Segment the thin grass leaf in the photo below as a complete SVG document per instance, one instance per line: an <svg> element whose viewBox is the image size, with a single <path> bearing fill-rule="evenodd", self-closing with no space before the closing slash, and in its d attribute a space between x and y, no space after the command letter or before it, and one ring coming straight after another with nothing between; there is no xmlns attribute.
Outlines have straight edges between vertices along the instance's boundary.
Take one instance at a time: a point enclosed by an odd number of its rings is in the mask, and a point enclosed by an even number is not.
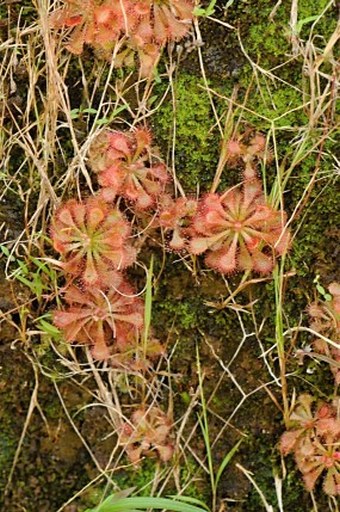
<svg viewBox="0 0 340 512"><path fill-rule="evenodd" d="M158 100L158 95L154 95L150 97L148 101L148 105L149 107Z"/></svg>
<svg viewBox="0 0 340 512"><path fill-rule="evenodd" d="M57 328L53 325L43 319L40 319L38 325L39 328L44 332L54 337L60 337L61 335L61 333L58 328Z"/></svg>
<svg viewBox="0 0 340 512"><path fill-rule="evenodd" d="M49 269L45 262L43 262L37 258L33 257L30 257L31 261L44 273L49 276L53 275L53 272L51 272L51 269Z"/></svg>
<svg viewBox="0 0 340 512"><path fill-rule="evenodd" d="M20 260L16 260L16 261L18 264L20 268L20 269L24 275L25 275L29 274L29 270L27 266L24 262ZM19 269L18 270L19 272Z"/></svg>
<svg viewBox="0 0 340 512"><path fill-rule="evenodd" d="M205 509L209 512L210 512L210 508L204 503L200 500L196 498L191 497L191 496L172 495L168 497L178 501L183 501L183 502L195 505L197 505L204 508Z"/></svg>
<svg viewBox="0 0 340 512"><path fill-rule="evenodd" d="M35 273L37 274L34 274L33 285L38 300L40 300L40 299L42 295L44 286L42 282L41 277L39 273Z"/></svg>
<svg viewBox="0 0 340 512"><path fill-rule="evenodd" d="M208 8L195 7L193 13L196 16L208 16L212 15L215 11L215 5L217 0L211 0L210 4L206 7Z"/></svg>
<svg viewBox="0 0 340 512"><path fill-rule="evenodd" d="M34 294L36 290L34 283L33 283L27 279L23 276L19 274L13 274L13 277L29 288Z"/></svg>
<svg viewBox="0 0 340 512"><path fill-rule="evenodd" d="M15 262L16 260L16 258L11 254L10 253L9 249L5 246L4 245L0 245L0 249L3 254L8 258L10 262Z"/></svg>
<svg viewBox="0 0 340 512"><path fill-rule="evenodd" d="M110 119L106 117L99 119L93 124L100 126L106 124L108 124L110 121Z"/></svg>
<svg viewBox="0 0 340 512"><path fill-rule="evenodd" d="M238 449L243 440L244 439L240 439L234 446L226 455L223 460L218 470L216 476L215 481L216 489L217 487L220 479L224 470L231 460Z"/></svg>
<svg viewBox="0 0 340 512"><path fill-rule="evenodd" d="M144 321L144 337L145 343L148 338L151 321L152 311L152 290L153 268L153 254L151 257L149 269L147 275L146 287L145 298Z"/></svg>
<svg viewBox="0 0 340 512"><path fill-rule="evenodd" d="M87 512L130 512L150 509L165 510L177 512L205 512L205 509L200 508L193 505L165 498L149 497L131 497L115 500L115 496L111 496L98 507Z"/></svg>
<svg viewBox="0 0 340 512"><path fill-rule="evenodd" d="M314 16L310 16L298 21L297 25L296 26L296 31L298 35L304 25L312 22L316 20L321 16L318 15L312 15Z"/></svg>
<svg viewBox="0 0 340 512"><path fill-rule="evenodd" d="M2 245L0 245L0 249L5 256L9 257L10 255L10 253L7 247Z"/></svg>
<svg viewBox="0 0 340 512"><path fill-rule="evenodd" d="M210 439L209 432L209 426L207 414L207 408L203 388L203 381L198 346L196 346L196 357L197 363L200 392L203 420L200 416L198 419L202 432L206 449L208 462L209 474L211 484L211 488L213 493L213 503L215 503L216 495L216 487L215 476L213 466L213 461L212 456ZM213 507L214 510L214 504Z"/></svg>
<svg viewBox="0 0 340 512"><path fill-rule="evenodd" d="M90 107L89 108L85 108L85 109L81 111L84 113L93 114L97 114L98 111L95 109Z"/></svg>
<svg viewBox="0 0 340 512"><path fill-rule="evenodd" d="M79 116L80 112L79 108L75 108L70 111L70 118L73 119L77 119Z"/></svg>
<svg viewBox="0 0 340 512"><path fill-rule="evenodd" d="M324 296L326 292L325 288L321 285L320 284L316 284L316 288L319 293Z"/></svg>
<svg viewBox="0 0 340 512"><path fill-rule="evenodd" d="M127 105L122 105L118 107L118 108L114 110L110 117L110 120L113 120L118 114L127 109Z"/></svg>

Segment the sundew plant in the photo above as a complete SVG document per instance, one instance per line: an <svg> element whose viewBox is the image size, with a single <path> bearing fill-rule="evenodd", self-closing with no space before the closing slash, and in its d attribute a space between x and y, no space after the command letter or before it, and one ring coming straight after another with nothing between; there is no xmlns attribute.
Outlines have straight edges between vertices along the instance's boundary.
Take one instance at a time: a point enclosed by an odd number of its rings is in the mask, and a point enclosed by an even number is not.
<svg viewBox="0 0 340 512"><path fill-rule="evenodd" d="M0 5L0 105L2 129L0 139L0 395L0 509L9 510L68 512L131 510L170 510L188 512L337 511L340 491L340 287L336 190L339 177L336 144L340 130L336 111L339 31L334 1L247 2L199 3L188 0L27 0Z"/></svg>

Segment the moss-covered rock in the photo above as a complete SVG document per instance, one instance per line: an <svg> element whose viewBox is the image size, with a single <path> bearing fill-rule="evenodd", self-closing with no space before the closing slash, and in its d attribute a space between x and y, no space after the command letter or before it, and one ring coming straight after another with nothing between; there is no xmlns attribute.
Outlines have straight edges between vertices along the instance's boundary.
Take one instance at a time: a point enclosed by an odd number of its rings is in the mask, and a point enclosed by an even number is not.
<svg viewBox="0 0 340 512"><path fill-rule="evenodd" d="M155 137L171 160L172 143L174 144L175 152L175 166L178 179L186 191L196 192L198 184L203 191L211 181L217 164L219 151L219 137L216 131L214 119L208 95L205 89L203 81L198 79L194 76L183 73L174 82L174 103L170 99L161 106L155 115L154 124ZM164 89L165 85L159 88L159 95Z"/></svg>

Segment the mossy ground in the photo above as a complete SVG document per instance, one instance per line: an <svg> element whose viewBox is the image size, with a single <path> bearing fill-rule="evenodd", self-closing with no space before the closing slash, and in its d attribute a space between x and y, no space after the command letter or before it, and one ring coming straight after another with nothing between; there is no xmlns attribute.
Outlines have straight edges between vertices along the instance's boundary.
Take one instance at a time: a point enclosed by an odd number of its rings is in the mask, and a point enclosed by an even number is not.
<svg viewBox="0 0 340 512"><path fill-rule="evenodd" d="M156 335L167 342L169 350L176 345L171 362L176 418L182 416L198 383L196 352L198 346L204 378L204 392L209 401L210 434L212 440L224 429L213 451L215 470L242 434L244 440L235 459L254 473L255 479L269 502L275 507L274 472L281 470L276 445L283 430L282 415L264 389L251 395L252 391L269 379L255 335L244 340L237 310L214 308L206 302L217 302L228 294L224 281L212 272L202 273L202 262L198 261L198 272L194 276L174 257L170 256L158 282L154 298L152 321ZM227 100L236 86L235 124L240 119L240 129L274 133L278 161L285 159L287 168L294 153L292 142L309 122L310 109L304 95L309 91L301 57L292 58L289 22L290 6L284 1L270 21L274 2L251 0L247 2L234 2L225 13L224 2L217 2L215 15L237 27L244 49L240 49L237 33L207 19L201 21L203 41L202 53L216 111L223 125L223 114L230 106ZM286 270L293 275L287 278L284 309L286 326L294 326L307 321L306 306L316 293L314 279L317 274L324 285L339 279L337 243L339 221L333 173L335 143L327 139L319 160L317 151L309 151L289 176L284 195L285 208L291 214L309 182L316 165L320 166L319 178L311 192L306 205L292 227L296 235L286 263ZM9 512L25 509L29 512L55 510L94 476L96 471L89 455L68 423L50 379L41 376L38 399L42 414L35 408L28 428L9 494L0 499L0 504ZM213 179L219 156L221 137L198 62L197 53L193 51L184 57L175 74L173 84L174 96L167 99L156 112L151 123L159 147L171 163L173 143L177 177L188 195L208 190ZM35 381L31 363L22 353L20 342L11 351L9 339L17 334L12 332L3 337L0 355L2 362L0 420L0 495L4 489L26 416ZM252 313L241 314L242 325L248 334L254 330L254 317L258 325L265 321L260 336L266 350L275 342L275 299L273 284L259 283L246 289L237 299L244 305L254 301ZM262 506L256 491L234 466L229 466L220 482L219 497L229 510L237 512L258 512ZM107 424L101 414L86 408L74 421L98 458L105 464L113 438L107 438ZM332 391L327 366L306 364L300 367L291 359L292 388L306 390L311 384L315 393L324 396ZM310 498L301 485L297 471L289 460L284 495L285 510L304 512L311 508ZM117 485L126 488L137 486L145 495L149 492L157 462L145 460L139 470L124 468L113 477ZM197 481L190 484L184 493L209 501L211 493L208 476L191 457L180 470L180 481L184 482L197 473ZM300 38L308 38L311 21L305 20L321 13L328 2L299 1ZM231 421L231 429L223 425L243 397L226 374L215 393L215 387L222 371L220 361L227 365L241 342L245 344L230 367L232 374L248 397ZM72 414L89 403L89 395L77 392L66 378L61 390ZM316 31L320 40L326 41L336 26L331 8L317 23ZM77 502L76 508L64 508L68 512L94 505L105 487L102 483L99 488L90 489ZM225 169L220 187L237 183L240 178L238 169ZM264 173L268 191L275 181L278 171L274 162L267 165ZM198 425L192 447L198 457L204 459L205 449ZM64 152L60 156L60 176L72 155L66 139L61 136ZM86 98L78 94L78 85L71 94L72 108L86 107ZM80 114L77 124L77 135L80 141L86 137L87 123ZM42 364L53 367L54 353L43 349ZM188 435L201 411L199 404L185 430ZM94 80L96 74L91 70L93 57L90 51L84 61L89 67L89 80ZM72 77L81 77L78 59L71 60ZM154 89L157 98L168 88L164 78ZM13 156L9 172L14 174L23 156ZM247 56L262 69L274 70L275 79L250 64ZM26 97L25 79L19 81L21 101ZM326 499L318 492L321 510L327 510ZM7 223L12 234L19 232L11 218ZM156 268L160 268L161 251L156 252ZM234 287L240 276L233 276L227 281ZM322 124L315 128L315 138L321 137ZM2 309L9 311L15 304L10 300ZM279 389L270 388L276 398L280 403ZM13 21L17 19L17 10L12 6ZM314 145L309 131L308 145ZM287 354L291 354L294 347L287 346ZM167 487L173 492L173 482Z"/></svg>

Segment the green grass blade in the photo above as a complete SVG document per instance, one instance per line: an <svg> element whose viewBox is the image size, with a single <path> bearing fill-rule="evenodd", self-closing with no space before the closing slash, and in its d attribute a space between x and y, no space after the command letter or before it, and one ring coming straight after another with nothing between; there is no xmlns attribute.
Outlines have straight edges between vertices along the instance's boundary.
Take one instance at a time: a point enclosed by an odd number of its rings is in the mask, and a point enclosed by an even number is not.
<svg viewBox="0 0 340 512"><path fill-rule="evenodd" d="M321 16L319 15L312 15L314 16L310 16L298 21L298 22L296 26L296 30L297 34L299 34L305 24L308 24L316 20Z"/></svg>
<svg viewBox="0 0 340 512"><path fill-rule="evenodd" d="M198 419L204 440L206 450L207 454L207 458L212 491L214 496L216 492L216 485L214 472L213 465L213 461L211 448L208 417L207 416L207 408L203 388L203 379L200 361L199 352L198 346L196 346L196 357L200 390L200 394L202 411L202 415L198 417Z"/></svg>
<svg viewBox="0 0 340 512"><path fill-rule="evenodd" d="M193 12L195 16L211 16L215 11L215 5L217 0L211 0L210 4L205 8L197 7L195 7Z"/></svg>
<svg viewBox="0 0 340 512"><path fill-rule="evenodd" d="M27 275L29 274L29 270L25 262L22 261L17 259L16 261L18 264L22 273L25 275Z"/></svg>
<svg viewBox="0 0 340 512"><path fill-rule="evenodd" d="M61 333L59 329L50 323L41 318L40 318L38 323L38 327L47 334L51 335L52 337L56 337L60 338L61 337Z"/></svg>
<svg viewBox="0 0 340 512"><path fill-rule="evenodd" d="M226 455L223 460L218 470L216 476L215 481L216 489L217 487L220 479L224 470L231 460L238 449L243 440L244 439L240 439L234 446Z"/></svg>
<svg viewBox="0 0 340 512"><path fill-rule="evenodd" d="M200 500L196 498L190 497L192 496L171 495L170 498L171 498L178 501L182 501L190 504L197 505L200 507L202 507L209 512L210 512L210 508L204 503Z"/></svg>
<svg viewBox="0 0 340 512"><path fill-rule="evenodd" d="M82 110L83 113L94 114L92 115L97 114L98 111L96 109L89 107L90 108L86 108Z"/></svg>
<svg viewBox="0 0 340 512"><path fill-rule="evenodd" d="M137 511L150 509L165 510L177 512L206 512L206 510L184 502L165 498L149 497L131 497L115 500L115 496L111 496L96 508L88 512L131 512L136 509Z"/></svg>
<svg viewBox="0 0 340 512"><path fill-rule="evenodd" d="M10 253L7 247L3 245L0 245L0 249L5 256L9 257L10 255Z"/></svg>
<svg viewBox="0 0 340 512"><path fill-rule="evenodd" d="M151 256L150 264L149 269L147 275L146 287L145 298L144 321L144 340L146 344L148 338L151 321L152 311L152 290L153 268L153 256Z"/></svg>
<svg viewBox="0 0 340 512"><path fill-rule="evenodd" d="M110 119L106 117L99 119L93 124L100 126L106 124L108 124L110 121Z"/></svg>
<svg viewBox="0 0 340 512"><path fill-rule="evenodd" d="M13 277L29 288L32 292L33 293L35 293L35 285L30 281L21 275L19 274L15 275Z"/></svg>

